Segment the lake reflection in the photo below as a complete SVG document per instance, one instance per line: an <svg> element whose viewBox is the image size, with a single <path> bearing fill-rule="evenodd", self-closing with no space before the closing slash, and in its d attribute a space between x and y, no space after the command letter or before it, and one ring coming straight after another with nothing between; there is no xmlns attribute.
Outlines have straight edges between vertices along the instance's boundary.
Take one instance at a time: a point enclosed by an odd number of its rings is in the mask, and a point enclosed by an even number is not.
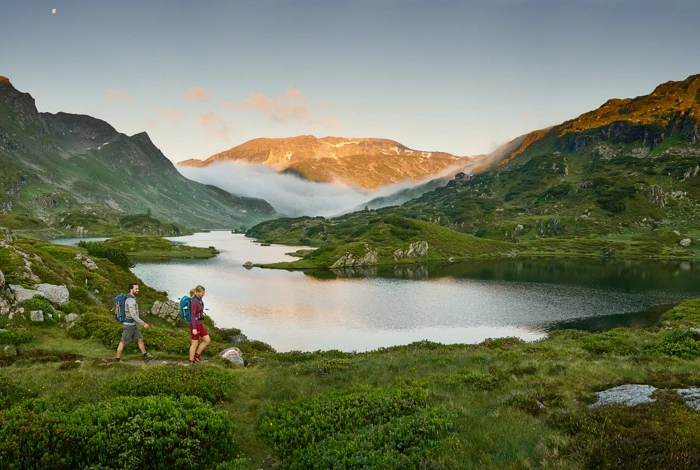
<svg viewBox="0 0 700 470"><path fill-rule="evenodd" d="M294 259L284 254L297 248L281 246L262 246L241 235L224 232L210 232L172 239L196 246L215 246L222 253L211 260L179 260L163 263L139 263L132 269L146 284L167 292L174 301L198 284L206 286L206 311L219 327L239 327L249 338L264 341L279 351L331 349L362 351L426 340L444 343L477 343L487 338L514 336L527 340L543 338L551 328L569 327L597 329L605 318L609 326L649 323L659 317L655 307L699 295L700 275L696 266L688 262L646 263L624 263L509 259L431 266L391 267L316 272L307 274L303 272L242 267L245 262L262 263Z"/></svg>

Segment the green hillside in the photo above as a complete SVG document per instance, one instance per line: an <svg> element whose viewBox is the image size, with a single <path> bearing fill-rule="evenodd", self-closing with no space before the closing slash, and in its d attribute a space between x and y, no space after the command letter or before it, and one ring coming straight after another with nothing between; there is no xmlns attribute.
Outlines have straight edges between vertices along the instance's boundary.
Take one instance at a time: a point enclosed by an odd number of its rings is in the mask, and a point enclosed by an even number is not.
<svg viewBox="0 0 700 470"><path fill-rule="evenodd" d="M92 117L62 113L52 114L38 112L30 95L17 91L6 78L0 76L0 161L3 170L0 176L0 212L26 215L41 219L50 227L83 235L95 235L90 226L100 221L104 225L115 224L126 215L150 213L157 219L193 229L202 228L234 228L247 227L275 216L274 209L264 200L236 196L218 188L194 182L183 177L144 132L130 137L118 132L108 124ZM80 218L87 219L87 226Z"/></svg>

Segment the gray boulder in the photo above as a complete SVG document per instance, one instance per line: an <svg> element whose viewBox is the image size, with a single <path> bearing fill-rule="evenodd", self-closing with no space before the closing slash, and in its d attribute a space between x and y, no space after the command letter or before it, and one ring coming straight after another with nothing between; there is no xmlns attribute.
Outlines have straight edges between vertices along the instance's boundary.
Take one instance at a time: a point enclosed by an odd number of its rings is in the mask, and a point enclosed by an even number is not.
<svg viewBox="0 0 700 470"><path fill-rule="evenodd" d="M90 258L86 257L79 253L77 254L76 255L76 259L80 260L82 263L88 270L93 271L97 270L98 268L97 264L92 260Z"/></svg>
<svg viewBox="0 0 700 470"><path fill-rule="evenodd" d="M36 289L43 294L45 298L54 303L61 305L63 305L69 302L69 291L65 285L55 285L42 283L37 285Z"/></svg>
<svg viewBox="0 0 700 470"><path fill-rule="evenodd" d="M5 283L5 278L3 273L1 269L0 271L0 289L1 291L4 287Z"/></svg>
<svg viewBox="0 0 700 470"><path fill-rule="evenodd" d="M42 310L37 310L35 311L31 311L30 314L30 320L36 322L42 322L45 320L44 315Z"/></svg>
<svg viewBox="0 0 700 470"><path fill-rule="evenodd" d="M240 350L236 347L232 347L222 351L219 355L223 358L232 362L237 365L241 366L245 366L245 362L243 358Z"/></svg>
<svg viewBox="0 0 700 470"><path fill-rule="evenodd" d="M10 293L10 297L16 302L21 302L32 299L36 295L44 297L43 293L37 290L27 289L21 286L17 285L10 284L9 287Z"/></svg>
<svg viewBox="0 0 700 470"><path fill-rule="evenodd" d="M74 313L68 313L70 314L66 315L65 320L66 322L71 323L75 321L79 318L79 315Z"/></svg>
<svg viewBox="0 0 700 470"><path fill-rule="evenodd" d="M603 391L597 393L598 397L597 401L590 406L594 408L601 406L605 406L615 404L623 404L629 406L635 406L644 403L654 402L656 400L651 397L656 388L650 385L638 384L626 384Z"/></svg>

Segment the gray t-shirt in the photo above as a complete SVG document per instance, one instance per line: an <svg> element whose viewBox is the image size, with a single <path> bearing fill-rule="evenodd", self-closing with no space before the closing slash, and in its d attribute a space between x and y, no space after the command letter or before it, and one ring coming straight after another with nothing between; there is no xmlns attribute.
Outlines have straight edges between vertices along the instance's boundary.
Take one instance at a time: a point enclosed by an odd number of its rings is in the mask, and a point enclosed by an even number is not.
<svg viewBox="0 0 700 470"><path fill-rule="evenodd" d="M145 327L146 322L139 318L139 314L138 305L134 297L128 297L125 302L125 306L126 314L127 318L131 318L138 324ZM123 324L128 326L136 324L132 323L125 323Z"/></svg>

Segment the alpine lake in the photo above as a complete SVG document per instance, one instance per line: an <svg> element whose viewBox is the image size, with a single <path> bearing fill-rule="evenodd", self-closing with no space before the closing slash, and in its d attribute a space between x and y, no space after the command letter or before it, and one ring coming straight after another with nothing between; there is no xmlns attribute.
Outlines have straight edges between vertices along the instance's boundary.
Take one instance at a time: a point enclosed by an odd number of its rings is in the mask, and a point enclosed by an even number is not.
<svg viewBox="0 0 700 470"><path fill-rule="evenodd" d="M554 329L573 328L590 331L602 331L621 326L647 326L653 324L667 308L687 298L700 297L700 264L692 261L647 261L536 259L508 258L436 265L422 265L307 272L244 266L247 262L262 264L295 259L287 254L301 248L277 245L265 246L243 235L224 231L213 231L169 239L193 246L215 246L221 253L212 259L138 262L132 270L146 285L166 292L175 302L198 284L206 288L205 311L220 328L238 328L250 339L266 342L280 352L291 351L339 350L361 352L426 340L445 344L481 342L489 338L518 337L529 342L541 339ZM57 243L75 244L79 239L65 239Z"/></svg>

